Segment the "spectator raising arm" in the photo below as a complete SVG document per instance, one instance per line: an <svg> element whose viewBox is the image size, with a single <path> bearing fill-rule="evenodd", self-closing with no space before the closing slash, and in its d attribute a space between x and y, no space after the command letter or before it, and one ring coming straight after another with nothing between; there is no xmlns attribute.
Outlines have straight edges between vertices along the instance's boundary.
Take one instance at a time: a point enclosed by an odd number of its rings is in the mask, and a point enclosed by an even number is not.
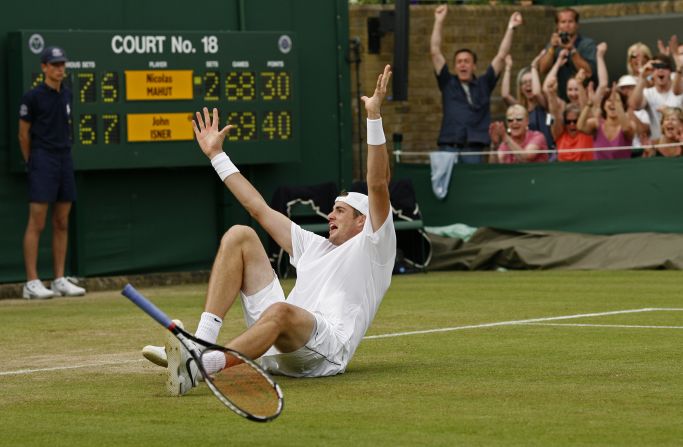
<svg viewBox="0 0 683 447"><path fill-rule="evenodd" d="M559 48L560 44L560 38L558 32L553 32L551 35L550 41L547 49L544 55L540 58L539 63L539 70L542 75L546 75L553 66L554 65L556 48Z"/></svg>
<svg viewBox="0 0 683 447"><path fill-rule="evenodd" d="M564 110L565 102L559 97L558 92L559 87L557 75L559 68L567 62L567 50L562 50L546 77L543 84L543 90L546 95L549 102L556 100L557 104L549 104L549 109L553 110L553 105L560 109L560 113ZM554 88L549 87L554 84Z"/></svg>
<svg viewBox="0 0 683 447"><path fill-rule="evenodd" d="M641 69L637 77L637 83L635 88L629 99L629 107L633 110L639 110L644 108L647 102L643 92L646 87L647 89L647 77L653 72L653 60L649 60Z"/></svg>
<svg viewBox="0 0 683 447"><path fill-rule="evenodd" d="M607 89L608 81L608 73L605 62L605 55L608 48L607 43L602 42L596 46L596 61L598 73L598 88L602 87Z"/></svg>
<svg viewBox="0 0 683 447"><path fill-rule="evenodd" d="M497 77L503 69L505 62L505 57L509 54L512 43L514 29L521 25L523 22L522 14L518 12L514 12L510 17L506 31L499 47L498 52L492 61L491 64Z"/></svg>
<svg viewBox="0 0 683 447"><path fill-rule="evenodd" d="M542 58L546 54L546 50L544 48L538 55L537 57L532 60L530 67L531 67L532 81L532 90L533 96L538 105L547 110L548 108L547 100L542 91L542 87L540 79L539 68L539 63Z"/></svg>
<svg viewBox="0 0 683 447"><path fill-rule="evenodd" d="M547 78L543 85L544 92L548 101L548 113L553 116L554 120L551 128L552 136L556 142L565 131L564 114L564 104L558 96L557 89L557 79L555 78L548 81Z"/></svg>
<svg viewBox="0 0 683 447"><path fill-rule="evenodd" d="M678 49L683 47L683 46L679 45L678 39L676 35L672 35L670 39L669 44L669 51L674 61L676 67L676 71L673 80L673 91L674 95L679 95L683 94L683 53Z"/></svg>
<svg viewBox="0 0 683 447"><path fill-rule="evenodd" d="M625 109L625 106L622 101L622 97L617 87L615 82L613 82L610 94L610 101L612 102L619 124L624 135L628 140L632 140L636 132L636 126Z"/></svg>
<svg viewBox="0 0 683 447"><path fill-rule="evenodd" d="M511 73L513 62L511 55L508 54L505 58L505 67L501 87L501 96L506 106L517 104L517 100L510 92L511 77Z"/></svg>
<svg viewBox="0 0 683 447"><path fill-rule="evenodd" d="M430 42L430 55L435 72L439 74L446 63L446 60L441 50L441 46L443 31L443 26L448 10L445 4L437 7L434 13L435 20Z"/></svg>
<svg viewBox="0 0 683 447"><path fill-rule="evenodd" d="M570 59L577 70L583 69L587 78L591 78L593 75L593 69L589 61L583 58L582 56L576 49L572 48L570 51Z"/></svg>
<svg viewBox="0 0 683 447"><path fill-rule="evenodd" d="M577 124L577 129L581 132L594 136L599 125L600 107L604 93L598 89L597 91L593 91L592 81L589 85L587 90L588 100L582 107L581 112Z"/></svg>
<svg viewBox="0 0 683 447"><path fill-rule="evenodd" d="M582 107L588 102L589 96L584 85L585 79L586 81L585 71L581 69L576 74L573 79L575 81L578 92L578 104ZM589 82L589 85L592 85L592 82Z"/></svg>

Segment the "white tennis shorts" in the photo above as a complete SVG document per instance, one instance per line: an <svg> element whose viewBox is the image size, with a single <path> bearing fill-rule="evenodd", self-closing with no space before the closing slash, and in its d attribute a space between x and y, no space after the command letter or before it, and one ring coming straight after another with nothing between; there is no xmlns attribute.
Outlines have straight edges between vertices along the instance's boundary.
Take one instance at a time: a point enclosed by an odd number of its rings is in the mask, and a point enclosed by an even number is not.
<svg viewBox="0 0 683 447"><path fill-rule="evenodd" d="M258 361L265 370L273 374L297 377L315 377L335 375L345 372L348 361L348 348L340 339L333 327L324 316L317 312L312 312L315 319L315 327L308 342L298 350L288 353L282 353L274 347L270 348ZM247 296L240 292L244 317L248 327L252 326L260 317L265 310L273 304L286 301L284 293L278 278L274 277L273 281L262 290L252 295Z"/></svg>

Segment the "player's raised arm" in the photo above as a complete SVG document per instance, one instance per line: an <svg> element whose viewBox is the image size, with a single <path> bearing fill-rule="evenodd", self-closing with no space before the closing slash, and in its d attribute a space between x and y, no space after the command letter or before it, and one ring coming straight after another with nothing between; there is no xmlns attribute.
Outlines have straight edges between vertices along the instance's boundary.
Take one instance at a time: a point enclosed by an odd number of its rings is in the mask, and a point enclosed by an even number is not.
<svg viewBox="0 0 683 447"><path fill-rule="evenodd" d="M367 141L368 145L367 172L368 196L371 220L373 231L377 231L385 221L390 210L389 183L390 176L389 165L389 159L386 147L386 141L383 129L380 108L387 91L387 86L391 76L391 67L387 64L383 73L379 75L374 93L372 97L363 96L361 99L364 103L367 115Z"/></svg>
<svg viewBox="0 0 683 447"><path fill-rule="evenodd" d="M291 222L288 217L270 208L261 195L241 173L223 150L222 145L229 131L234 126L226 125L223 129L219 129L219 111L214 107L212 115L205 106L203 113L197 112L193 125L197 141L203 153L210 159L211 163L221 179L234 196L249 213L268 233L276 242L280 246L291 255L292 248L291 237Z"/></svg>

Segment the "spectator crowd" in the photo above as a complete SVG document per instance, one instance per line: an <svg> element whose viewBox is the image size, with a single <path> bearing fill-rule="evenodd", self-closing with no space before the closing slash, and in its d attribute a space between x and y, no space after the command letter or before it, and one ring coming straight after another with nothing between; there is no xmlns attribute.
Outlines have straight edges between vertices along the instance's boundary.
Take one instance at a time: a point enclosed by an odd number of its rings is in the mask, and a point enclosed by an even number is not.
<svg viewBox="0 0 683 447"><path fill-rule="evenodd" d="M442 34L448 11L447 5L439 5L434 12L435 21L430 41L430 54L442 98L443 114L438 144L440 150L458 153L461 163L516 163L558 161L562 162L651 157L680 157L683 149L683 46L675 35L666 42L659 40L656 53L640 41L628 47L624 74L611 83L604 59L609 47L579 33L579 13L570 7L556 11L555 29L544 47L534 59L517 70L510 54L515 29L523 25L523 16L518 12L512 14L497 53L481 77L475 76L477 55L469 48L460 48L454 52L452 72L441 48ZM501 97L507 107L504 121L491 122L490 109L491 94L502 74Z"/></svg>

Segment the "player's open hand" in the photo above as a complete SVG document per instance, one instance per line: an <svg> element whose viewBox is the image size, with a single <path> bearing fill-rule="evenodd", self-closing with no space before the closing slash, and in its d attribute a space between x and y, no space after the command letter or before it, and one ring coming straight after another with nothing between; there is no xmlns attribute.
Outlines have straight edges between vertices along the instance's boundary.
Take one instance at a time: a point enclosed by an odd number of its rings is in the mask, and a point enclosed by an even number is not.
<svg viewBox="0 0 683 447"><path fill-rule="evenodd" d="M368 118L371 119L376 119L380 118L380 108L387 91L387 86L392 74L390 65L386 65L383 73L379 75L376 87L373 96L369 98L366 96L362 96L361 99L364 103Z"/></svg>
<svg viewBox="0 0 683 447"><path fill-rule="evenodd" d="M203 118L201 112L196 112L196 118L193 122L194 131L199 145L204 154L210 159L221 152L223 142L228 132L234 126L226 125L223 129L219 130L219 116L218 109L214 108L211 116L207 107L203 107Z"/></svg>

